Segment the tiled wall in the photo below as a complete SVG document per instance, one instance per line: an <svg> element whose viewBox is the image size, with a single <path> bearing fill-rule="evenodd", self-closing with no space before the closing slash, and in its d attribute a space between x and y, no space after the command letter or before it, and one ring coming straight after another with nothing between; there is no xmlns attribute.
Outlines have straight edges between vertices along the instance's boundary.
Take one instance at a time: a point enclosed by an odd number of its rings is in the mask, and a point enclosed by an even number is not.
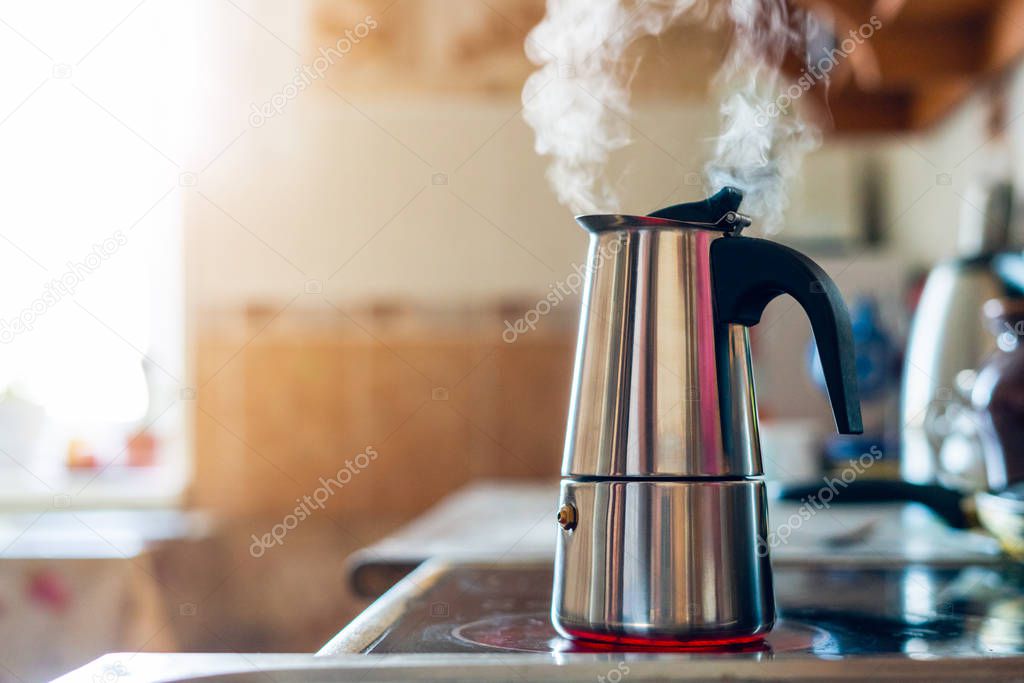
<svg viewBox="0 0 1024 683"><path fill-rule="evenodd" d="M539 328L509 345L501 340L504 317L522 313L479 309L424 311L390 309L337 311L314 296L298 300L289 309L206 310L193 321L197 396L195 404L195 472L188 502L214 515L215 529L203 547L168 548L161 563L162 579L205 605L201 618L188 621L177 634L185 650L315 651L366 605L348 591L344 559L476 477L557 477L562 449L575 330L575 305L545 318ZM343 487L332 485L323 508L316 508L277 545L254 557L250 546L293 512L304 496L311 496L368 446L380 454L367 467L349 476Z"/></svg>
<svg viewBox="0 0 1024 683"><path fill-rule="evenodd" d="M502 316L494 311L472 310L438 313L403 311L387 313L292 308L282 313L252 308L243 315L204 315L198 331L198 378L196 470L192 499L199 506L227 515L284 514L296 505L295 499L312 492L368 446L380 455L330 496L328 513L383 513L404 518L413 515L471 479L496 476L533 477L556 476L560 462L574 342L573 314L545 321L545 325L509 344L501 340Z"/></svg>

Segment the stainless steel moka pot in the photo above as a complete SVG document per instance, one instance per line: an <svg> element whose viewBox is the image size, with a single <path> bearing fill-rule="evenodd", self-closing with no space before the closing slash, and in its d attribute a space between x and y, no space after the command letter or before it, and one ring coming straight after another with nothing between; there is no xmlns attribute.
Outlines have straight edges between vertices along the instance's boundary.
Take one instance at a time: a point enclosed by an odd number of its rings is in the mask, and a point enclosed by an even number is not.
<svg viewBox="0 0 1024 683"><path fill-rule="evenodd" d="M789 294L801 304L810 319L824 371L835 420L841 434L862 431L849 315L835 283L807 256L772 241L739 236L750 221L737 211L743 194L728 187L705 201L674 206L647 216L591 215L576 219L591 235L563 462L552 607L552 623L564 637L637 645L713 645L757 640L773 627L775 612L768 548L767 503L759 445L748 328L758 323L765 306L780 294Z"/></svg>

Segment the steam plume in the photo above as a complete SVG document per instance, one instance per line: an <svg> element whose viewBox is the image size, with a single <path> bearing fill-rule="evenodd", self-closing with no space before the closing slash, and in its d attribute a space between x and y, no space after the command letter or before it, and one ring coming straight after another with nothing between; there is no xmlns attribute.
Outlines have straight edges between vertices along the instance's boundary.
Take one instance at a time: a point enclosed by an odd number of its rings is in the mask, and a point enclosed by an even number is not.
<svg viewBox="0 0 1024 683"><path fill-rule="evenodd" d="M660 34L668 24L696 4L696 0L640 1L629 7L620 0L548 0L546 17L532 31L526 42L526 55L540 67L526 82L523 93L524 116L535 132L537 153L552 156L547 175L560 201L576 213L590 213L614 210L618 204L614 190L602 176L610 153L630 143L629 108L629 65L623 63L624 52L638 37Z"/></svg>
<svg viewBox="0 0 1024 683"><path fill-rule="evenodd" d="M818 131L804 122L795 112L778 112L775 106L782 89L780 66L788 50L802 44L811 28L808 15L791 16L786 0L728 0L725 11L734 28L734 37L724 64L716 77L717 84L725 93L721 105L722 130L716 141L714 155L705 170L710 192L731 184L746 191L743 210L757 218L761 228L769 232L779 230L787 203L786 184L799 170L803 157L820 143Z"/></svg>
<svg viewBox="0 0 1024 683"><path fill-rule="evenodd" d="M526 44L527 56L540 67L527 81L523 91L524 116L535 132L535 151L551 157L547 175L561 202L577 213L615 212L620 210L617 193L602 173L611 154L630 143L630 77L636 65L623 62L627 47L643 36L659 34L684 13L704 16L707 12L706 0L548 0L546 16L531 33ZM724 15L734 27L732 45L715 82L725 91L721 106L722 131L715 142L714 156L705 169L709 192L728 184L742 188L747 196L743 209L757 218L763 229L776 229L786 206L785 184L798 171L803 155L818 143L817 132L794 115L764 116L779 93L781 82L779 67L787 51L802 42L806 21L790 14L785 0L726 0L715 14Z"/></svg>

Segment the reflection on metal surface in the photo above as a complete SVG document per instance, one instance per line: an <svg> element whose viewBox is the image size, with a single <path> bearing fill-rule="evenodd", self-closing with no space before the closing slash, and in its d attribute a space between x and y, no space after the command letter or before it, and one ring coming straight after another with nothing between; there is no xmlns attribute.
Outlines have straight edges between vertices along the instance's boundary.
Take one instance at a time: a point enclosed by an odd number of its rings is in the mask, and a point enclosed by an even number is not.
<svg viewBox="0 0 1024 683"><path fill-rule="evenodd" d="M978 644L990 652L1001 654L1020 654L1024 648L1024 597L1015 597L995 601L987 609L986 617L983 621L978 634Z"/></svg>
<svg viewBox="0 0 1024 683"><path fill-rule="evenodd" d="M728 331L726 351L717 348L711 273L711 241L724 238L720 232L686 229L591 233L587 282L584 292L563 468L563 476L625 477L730 477L759 476L762 472L753 397L747 329L738 325ZM720 401L719 391L728 392L727 400Z"/></svg>
<svg viewBox="0 0 1024 683"><path fill-rule="evenodd" d="M767 547L763 541L767 532L765 486L759 481L623 481L585 482L566 480L562 484L562 505L573 505L579 514L575 531L562 533L556 556L552 619L565 637L624 640L631 637L648 641L719 641L762 634L771 628L775 614Z"/></svg>
<svg viewBox="0 0 1024 683"><path fill-rule="evenodd" d="M1010 491L999 494L981 492L976 495L975 499L978 517L985 528L998 538L1004 550L1012 556L1018 559L1024 559L1024 500L1012 496Z"/></svg>
<svg viewBox="0 0 1024 683"><path fill-rule="evenodd" d="M568 657L592 656L601 659L650 656L642 653L668 653L685 661L711 656L728 661L744 660L844 659L851 668L869 658L932 660L954 660L997 656L1014 658L1015 671L1024 671L1024 569L938 569L921 566L883 569L782 568L774 575L780 619L775 629L765 636L763 645L678 649L576 644L567 649L543 616L551 600L552 570L549 564L450 564L431 562L416 571L407 584L417 589L389 592L337 637L320 654L480 653L502 650L508 657L548 651L557 663ZM901 677L871 666L871 678Z"/></svg>
<svg viewBox="0 0 1024 683"><path fill-rule="evenodd" d="M619 646L610 647L597 643L567 640L556 633L546 613L528 614L504 614L479 620L462 625L453 630L453 638L481 647L519 652L564 653L644 652L662 653L667 651L661 647ZM835 643L826 631L809 624L792 621L781 621L763 640L756 643L720 648L681 648L677 651L682 654L700 654L730 656L751 655L758 659L780 653L795 652L811 652L821 655L838 655Z"/></svg>
<svg viewBox="0 0 1024 683"><path fill-rule="evenodd" d="M938 598L938 588L932 575L925 567L908 567L902 576L902 609L906 620L911 623L923 623L935 616L936 612L936 602Z"/></svg>

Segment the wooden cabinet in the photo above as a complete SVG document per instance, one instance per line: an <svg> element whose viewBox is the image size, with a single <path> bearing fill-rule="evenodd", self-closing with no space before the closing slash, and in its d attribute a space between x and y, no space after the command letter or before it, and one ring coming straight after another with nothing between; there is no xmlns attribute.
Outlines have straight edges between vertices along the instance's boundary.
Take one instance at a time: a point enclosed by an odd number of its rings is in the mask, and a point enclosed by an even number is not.
<svg viewBox="0 0 1024 683"><path fill-rule="evenodd" d="M837 132L894 131L926 128L940 121L977 89L996 85L1024 51L1024 3L1020 0L796 0L832 24L837 41L871 21L878 27L837 70L826 98ZM824 89L817 89L817 103L823 112L826 101Z"/></svg>
<svg viewBox="0 0 1024 683"><path fill-rule="evenodd" d="M796 9L812 11L832 36L816 46L819 51L841 45L844 38L864 25L873 25L871 36L837 64L826 86L820 82L811 91L825 129L845 133L909 130L929 127L946 116L973 91L999 79L1024 51L1024 0L787 0ZM344 43L322 81L338 95L370 91L406 96L420 92L517 97L525 79L534 69L522 49L532 27L544 16L544 0L316 0L313 4L311 42L302 58L309 63L372 17L372 27L357 43ZM632 86L636 98L688 98L708 96L711 82L730 41L728 26L713 27L693 14L682 19L661 36L636 42L626 59L642 58ZM798 78L808 66L795 54L786 64L791 76Z"/></svg>

